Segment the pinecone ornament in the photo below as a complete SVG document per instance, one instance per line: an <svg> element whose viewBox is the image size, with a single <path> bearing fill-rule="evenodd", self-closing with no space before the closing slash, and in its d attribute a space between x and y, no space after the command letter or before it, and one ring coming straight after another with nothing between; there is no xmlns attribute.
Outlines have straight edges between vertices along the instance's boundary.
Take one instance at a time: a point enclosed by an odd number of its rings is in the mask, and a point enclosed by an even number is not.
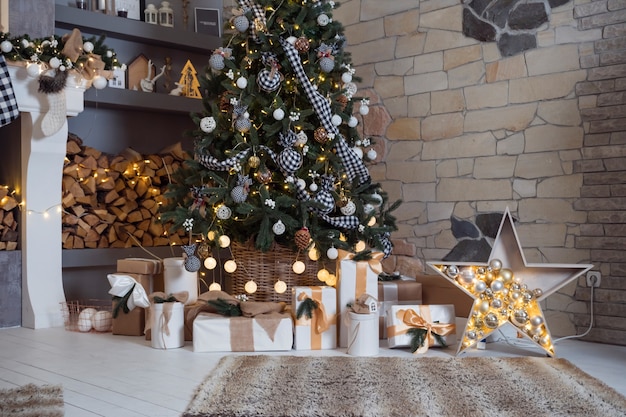
<svg viewBox="0 0 626 417"><path fill-rule="evenodd" d="M295 41L294 46L297 51L301 53L307 53L310 47L310 43L306 37L300 37Z"/></svg>
<svg viewBox="0 0 626 417"><path fill-rule="evenodd" d="M311 239L311 236L308 227L304 227L295 232L294 236L294 240L297 247L301 250L303 250L307 248Z"/></svg>
<svg viewBox="0 0 626 417"><path fill-rule="evenodd" d="M327 142L328 138L328 133L325 128L320 126L320 127L316 128L314 132L314 138L317 142L321 144L325 144Z"/></svg>
<svg viewBox="0 0 626 417"><path fill-rule="evenodd" d="M338 96L336 100L340 111L344 111L346 107L349 100L348 99L345 95L341 94L343 95Z"/></svg>
<svg viewBox="0 0 626 417"><path fill-rule="evenodd" d="M196 272L200 269L201 263L200 259L195 255L196 247L197 246L195 243L190 245L182 245L182 248L186 256L184 262L184 266L187 271L192 272Z"/></svg>

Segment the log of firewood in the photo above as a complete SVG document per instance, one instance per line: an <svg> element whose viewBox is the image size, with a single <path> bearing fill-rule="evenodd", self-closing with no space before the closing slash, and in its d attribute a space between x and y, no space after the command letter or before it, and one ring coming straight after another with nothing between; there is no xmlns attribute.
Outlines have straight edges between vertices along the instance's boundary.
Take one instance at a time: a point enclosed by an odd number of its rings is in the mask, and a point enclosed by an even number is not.
<svg viewBox="0 0 626 417"><path fill-rule="evenodd" d="M101 236L100 240L97 247L100 248L108 248L110 245L108 240L106 236Z"/></svg>
<svg viewBox="0 0 626 417"><path fill-rule="evenodd" d="M111 190L105 194L104 201L105 204L110 204L114 201L120 197L116 190Z"/></svg>
<svg viewBox="0 0 626 417"><path fill-rule="evenodd" d="M1 220L0 223L10 228L12 228L12 227L15 222L13 211L5 211L7 212L3 212L3 215Z"/></svg>
<svg viewBox="0 0 626 417"><path fill-rule="evenodd" d="M127 161L135 162L137 161L141 161L143 158L141 154L131 148L127 148L123 151L122 151L120 155L124 157Z"/></svg>
<svg viewBox="0 0 626 417"><path fill-rule="evenodd" d="M80 182L81 187L85 192L86 195L90 195L96 193L96 180L93 176L89 176L84 178L84 180Z"/></svg>
<svg viewBox="0 0 626 417"><path fill-rule="evenodd" d="M86 209L81 205L75 205L70 208L70 209L75 215L78 219L79 218L86 212Z"/></svg>
<svg viewBox="0 0 626 417"><path fill-rule="evenodd" d="M76 203L74 196L70 193L65 193L65 194L62 198L62 207L64 208L68 208L74 206Z"/></svg>
<svg viewBox="0 0 626 417"><path fill-rule="evenodd" d="M138 196L144 197L148 191L149 187L145 180L138 180L137 183L135 187L135 191Z"/></svg>
<svg viewBox="0 0 626 417"><path fill-rule="evenodd" d="M136 223L142 220L143 218L142 213L138 210L134 210L136 211L133 211L128 214L127 221L131 223Z"/></svg>
<svg viewBox="0 0 626 417"><path fill-rule="evenodd" d="M86 168L87 168L92 171L98 170L96 169L100 166L98 166L97 160L93 155L89 155L86 153L84 154L89 156L82 157L77 155L75 159L75 162L77 162L79 166Z"/></svg>
<svg viewBox="0 0 626 417"><path fill-rule="evenodd" d="M5 211L9 211L18 206L18 205L17 201L13 197L9 195L6 195L0 198L0 209L2 209Z"/></svg>
<svg viewBox="0 0 626 417"><path fill-rule="evenodd" d="M98 206L97 197L94 193L93 195L85 196L76 196L76 203L81 204L88 207L96 207Z"/></svg>
<svg viewBox="0 0 626 417"><path fill-rule="evenodd" d="M66 154L71 155L75 155L81 152L82 151L81 147L76 141L72 140L68 140L67 144L66 145Z"/></svg>
<svg viewBox="0 0 626 417"><path fill-rule="evenodd" d="M97 160L102 154L102 152L93 147L85 146L85 147L82 153L87 156L90 156Z"/></svg>

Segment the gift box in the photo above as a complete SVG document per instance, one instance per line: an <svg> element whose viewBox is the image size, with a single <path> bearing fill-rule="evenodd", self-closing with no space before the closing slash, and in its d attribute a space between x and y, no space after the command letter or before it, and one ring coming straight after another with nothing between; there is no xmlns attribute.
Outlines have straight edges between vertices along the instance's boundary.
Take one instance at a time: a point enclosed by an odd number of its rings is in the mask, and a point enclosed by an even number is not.
<svg viewBox="0 0 626 417"><path fill-rule="evenodd" d="M411 346L411 341L412 337L409 333L409 329L422 329L426 331L426 343L416 352L421 353L425 352L429 347L436 346L442 346L433 333L441 336L446 345L452 345L456 343L456 322L455 309L453 304L446 304L444 305L392 305L388 311L387 318L387 334L388 346L391 348Z"/></svg>
<svg viewBox="0 0 626 417"><path fill-rule="evenodd" d="M337 297L335 288L327 286L297 286L293 288L293 298L292 302L294 319L295 324L294 331L294 350L310 350L333 349L337 347L337 328L336 324L337 314ZM299 319L296 314L307 299L317 302L319 308L311 310L311 317L308 317L303 313Z"/></svg>
<svg viewBox="0 0 626 417"><path fill-rule="evenodd" d="M348 311L348 305L353 303L361 295L365 293L372 295L377 294L378 275L382 272L382 268L381 261L383 257L383 252L374 252L371 259L362 261L353 261L354 254L339 249L339 254L337 265L338 280L337 285L338 309L338 323L339 347L348 347L348 329L344 319Z"/></svg>
<svg viewBox="0 0 626 417"><path fill-rule="evenodd" d="M379 313L379 335L380 339L386 339L386 318L387 312L392 305L415 305L422 304L422 284L410 279L397 279L399 280L381 281L378 282L378 300L380 304Z"/></svg>
<svg viewBox="0 0 626 417"><path fill-rule="evenodd" d="M113 297L112 306L112 333L115 335L142 336L145 328L145 313L144 309L150 306L145 288L146 284L150 284L151 275L125 273L127 274L109 274L107 277L112 288L109 292Z"/></svg>
<svg viewBox="0 0 626 417"><path fill-rule="evenodd" d="M264 314L253 317L228 317L213 313L200 313L193 322L193 352L249 352L272 351L286 351L292 349L293 341L293 322L290 312Z"/></svg>
<svg viewBox="0 0 626 417"><path fill-rule="evenodd" d="M149 339L153 348L160 349L165 349L178 348L184 346L185 342L184 321L184 305L188 298L187 292L183 292L172 294L166 294L162 292L157 292L150 294L149 298L150 302L149 308L146 312L146 339Z"/></svg>
<svg viewBox="0 0 626 417"><path fill-rule="evenodd" d="M147 293L158 292L164 292L163 261L153 259L135 258L117 259L117 273L121 273L140 274L150 279L149 284L144 285L144 282L142 282Z"/></svg>

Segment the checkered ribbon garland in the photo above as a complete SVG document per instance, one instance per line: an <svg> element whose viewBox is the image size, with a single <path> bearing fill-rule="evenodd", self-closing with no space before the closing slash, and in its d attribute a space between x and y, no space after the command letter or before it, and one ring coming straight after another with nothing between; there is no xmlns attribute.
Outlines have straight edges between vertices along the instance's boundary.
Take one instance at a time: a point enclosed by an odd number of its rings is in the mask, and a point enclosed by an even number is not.
<svg viewBox="0 0 626 417"><path fill-rule="evenodd" d="M323 213L317 208L313 207L309 207L309 210L315 213L320 218L335 227L343 229L355 229L359 227L360 222L357 216L342 216L332 217L328 215ZM311 199L310 195L303 188L296 187L296 197L301 201L310 201Z"/></svg>
<svg viewBox="0 0 626 417"><path fill-rule="evenodd" d="M315 89L308 78L304 69L297 51L290 43L281 38L280 42L295 74L305 91L305 93L323 127L329 132L335 134L336 138L336 148L337 154L341 159L347 175L351 182L358 175L360 185L370 181L370 176L368 171L362 160L351 150L339 132L337 128L332 122L332 113L329 102L318 92Z"/></svg>
<svg viewBox="0 0 626 417"><path fill-rule="evenodd" d="M240 6L244 9L248 8L252 10L254 18L254 21L250 28L251 38L256 42L260 41L257 35L257 26L260 27L265 28L267 23L265 13L262 7L257 4L251 0L239 0Z"/></svg>
<svg viewBox="0 0 626 417"><path fill-rule="evenodd" d="M240 164L243 159L248 156L250 149L248 149L239 153L235 156L229 158L225 160L221 161L211 155L207 154L199 155L197 153L194 158L204 166L209 169L217 171L227 171L231 169Z"/></svg>
<svg viewBox="0 0 626 417"><path fill-rule="evenodd" d="M9 124L19 116L18 104L15 96L7 66L5 61L4 56L0 55L0 98L1 96L0 105L0 127Z"/></svg>

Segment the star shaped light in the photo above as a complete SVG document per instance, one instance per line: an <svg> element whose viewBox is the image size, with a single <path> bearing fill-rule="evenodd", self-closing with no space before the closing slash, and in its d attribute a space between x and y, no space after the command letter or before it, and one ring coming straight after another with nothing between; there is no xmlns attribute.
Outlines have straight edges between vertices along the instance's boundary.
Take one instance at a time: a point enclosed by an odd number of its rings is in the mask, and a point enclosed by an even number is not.
<svg viewBox="0 0 626 417"><path fill-rule="evenodd" d="M474 301L465 329L457 350L457 354L471 347L507 323L515 327L517 331L543 349L551 356L555 355L552 339L539 302L592 268L591 264L527 264L508 207L503 216L488 262L484 264L471 262L426 262L430 267L472 297Z"/></svg>

